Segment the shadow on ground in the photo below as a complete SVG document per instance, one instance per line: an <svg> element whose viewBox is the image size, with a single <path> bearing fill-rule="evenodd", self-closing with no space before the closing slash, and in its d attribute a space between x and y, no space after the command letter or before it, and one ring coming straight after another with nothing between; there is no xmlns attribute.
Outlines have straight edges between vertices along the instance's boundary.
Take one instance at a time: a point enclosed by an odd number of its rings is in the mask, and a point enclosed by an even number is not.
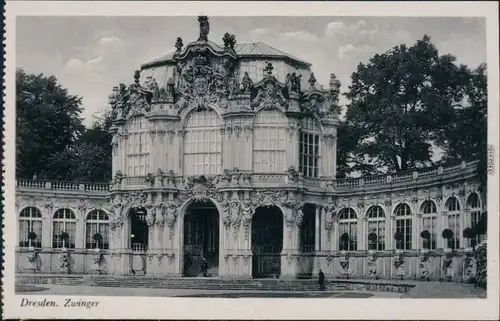
<svg viewBox="0 0 500 321"><path fill-rule="evenodd" d="M238 293L210 293L204 294L182 295L176 296L179 297L204 298L328 298L332 297L339 298L368 298L374 295L369 293L349 292L336 292L314 293L301 292L293 293L285 293L287 294L279 293L268 292L252 293L248 293L240 292Z"/></svg>

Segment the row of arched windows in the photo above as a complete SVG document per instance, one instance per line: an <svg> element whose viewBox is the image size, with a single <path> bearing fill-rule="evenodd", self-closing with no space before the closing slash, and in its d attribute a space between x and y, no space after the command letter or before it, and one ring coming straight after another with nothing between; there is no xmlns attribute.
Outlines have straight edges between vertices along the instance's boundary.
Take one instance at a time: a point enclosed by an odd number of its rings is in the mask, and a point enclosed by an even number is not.
<svg viewBox="0 0 500 321"><path fill-rule="evenodd" d="M211 109L190 112L186 122L183 149L183 167L184 175L220 174L222 170L222 137L220 131L221 119L217 113ZM288 125L288 118L280 110L261 110L255 116L253 126L253 137L252 168L254 172L265 173L284 173L286 169L286 129ZM144 116L138 116L131 119L128 128L126 167L127 176L146 176L149 172L150 152L152 148L148 134L147 121ZM317 120L311 117L305 117L302 122L302 129L298 143L299 153L299 170L307 177L319 177L320 139L320 126Z"/></svg>
<svg viewBox="0 0 500 321"><path fill-rule="evenodd" d="M478 193L472 193L467 200L467 206L470 210L470 215L465 216L465 226L461 226L461 214L460 203L456 197L452 197L448 199L445 205L447 222L444 222L444 228L450 229L454 234L448 241L447 246L451 248L460 248L460 237L464 228L475 226L479 221L481 213L481 208ZM381 251L385 250L386 242L386 217L384 209L381 206L375 205L368 208L366 213L367 221L367 232L365 236L368 242L368 249ZM413 248L412 239L412 226L413 222L411 209L409 205L403 203L396 206L394 210L395 220L394 235L390 235L395 239L396 245L396 249L409 250ZM339 211L338 215L340 244L339 245L339 250L356 251L358 244L358 229L357 231L358 218L354 209L347 207ZM422 218L420 231L429 231L429 237L422 240L422 246L432 250L436 249L438 236L437 223L438 216L436 204L431 200L426 200L421 206ZM481 241L482 236L475 236L470 240L476 244Z"/></svg>
<svg viewBox="0 0 500 321"><path fill-rule="evenodd" d="M71 209L63 208L56 211L53 216L52 225L52 248L75 248L76 232L76 217L74 213ZM26 207L20 212L19 223L19 247L30 247L41 248L43 235L41 211L35 207ZM96 209L89 212L86 217L85 224L85 249L91 249L99 248L102 249L109 249L109 216L102 210ZM100 237L96 237L97 233Z"/></svg>

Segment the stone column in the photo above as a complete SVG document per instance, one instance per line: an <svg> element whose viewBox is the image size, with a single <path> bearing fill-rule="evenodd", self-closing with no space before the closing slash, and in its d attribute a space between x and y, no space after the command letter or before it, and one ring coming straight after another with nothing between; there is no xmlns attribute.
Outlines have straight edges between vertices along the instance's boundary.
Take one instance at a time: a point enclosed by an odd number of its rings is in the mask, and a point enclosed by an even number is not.
<svg viewBox="0 0 500 321"><path fill-rule="evenodd" d="M367 217L363 217L361 220L357 220L360 222L361 228L358 230L361 230L361 234L357 238L362 240L361 245L359 249L362 250L368 250L368 225L368 219Z"/></svg>
<svg viewBox="0 0 500 321"><path fill-rule="evenodd" d="M315 255L314 262L313 273L317 273L320 267L320 263L321 257L320 257L322 249L321 246L321 233L322 225L321 227L322 217L322 207L316 204L315 209Z"/></svg>
<svg viewBox="0 0 500 321"><path fill-rule="evenodd" d="M415 240L414 247L417 251L421 249L423 249L423 240L420 236L420 234L423 230L423 214L418 212L415 216L413 229L415 233L413 240Z"/></svg>
<svg viewBox="0 0 500 321"><path fill-rule="evenodd" d="M281 255L281 278L295 278L298 272L298 262L297 262L299 255L299 229L297 225L296 216L296 210L294 206L284 206L283 209L284 213L283 236L283 249Z"/></svg>

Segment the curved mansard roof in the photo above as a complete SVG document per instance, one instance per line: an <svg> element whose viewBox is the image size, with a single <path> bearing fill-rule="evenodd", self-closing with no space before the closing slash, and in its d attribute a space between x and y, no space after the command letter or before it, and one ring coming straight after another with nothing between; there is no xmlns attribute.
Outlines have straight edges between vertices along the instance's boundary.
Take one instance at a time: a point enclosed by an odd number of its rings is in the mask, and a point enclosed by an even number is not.
<svg viewBox="0 0 500 321"><path fill-rule="evenodd" d="M244 59L245 58L254 59L258 58L269 59L281 59L286 60L292 63L298 64L307 67L311 67L310 63L262 42L257 42L253 43L235 43L234 50L239 57ZM141 65L141 69L145 69L156 66L175 62L173 58L176 51L172 49L172 51L162 56ZM224 47L211 41L206 41L205 43L213 48L223 51Z"/></svg>

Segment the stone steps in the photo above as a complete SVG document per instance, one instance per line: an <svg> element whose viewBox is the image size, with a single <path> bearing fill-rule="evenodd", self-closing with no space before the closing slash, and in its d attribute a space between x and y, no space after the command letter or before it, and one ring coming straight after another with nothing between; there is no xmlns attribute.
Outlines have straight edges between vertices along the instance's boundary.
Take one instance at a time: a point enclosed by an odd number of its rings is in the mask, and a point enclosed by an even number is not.
<svg viewBox="0 0 500 321"><path fill-rule="evenodd" d="M295 279L291 280L283 279L238 279L200 278L196 277L190 278L131 276L122 277L104 276L95 275L91 276L51 276L32 275L28 276L16 276L16 284L48 284L74 286L110 287L133 288L189 289L208 290L224 290L275 291L319 291L319 286L317 280L309 279ZM390 281L341 280L327 280L326 287L328 291L355 291L390 292L405 293L415 285L400 282Z"/></svg>
<svg viewBox="0 0 500 321"><path fill-rule="evenodd" d="M230 280L206 279L128 279L96 279L92 280L92 286L109 287L129 287L133 288L137 287L156 288L183 289L227 290L255 290L278 291L318 291L318 286L317 282L307 281L289 281L267 280L263 281L247 280L240 280L236 281ZM327 286L332 290L346 290L349 288L346 285L338 283L331 283Z"/></svg>

